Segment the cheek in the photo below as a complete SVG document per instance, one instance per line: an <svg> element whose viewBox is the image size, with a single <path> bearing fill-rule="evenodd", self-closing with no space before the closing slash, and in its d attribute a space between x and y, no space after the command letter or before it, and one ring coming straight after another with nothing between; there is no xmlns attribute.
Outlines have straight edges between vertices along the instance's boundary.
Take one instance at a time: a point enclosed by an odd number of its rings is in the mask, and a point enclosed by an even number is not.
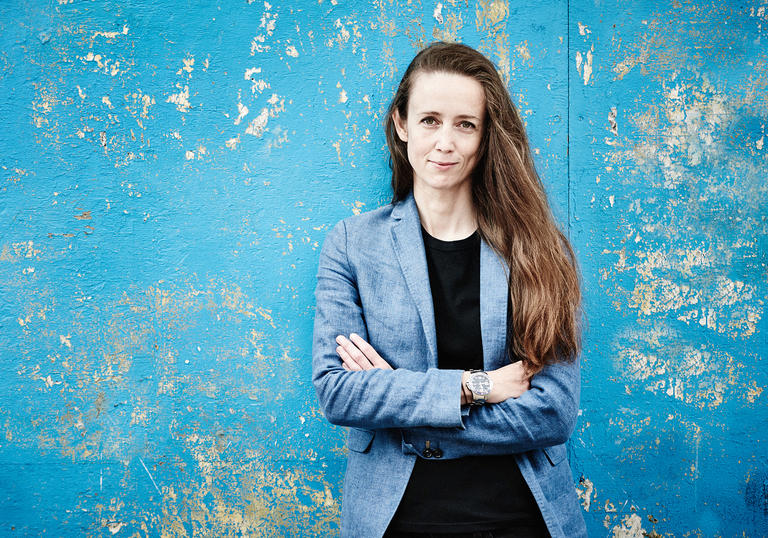
<svg viewBox="0 0 768 538"><path fill-rule="evenodd" d="M407 151L408 159L412 167L415 167L421 160L426 151L425 149L426 145L423 140L418 137L411 137L407 145Z"/></svg>
<svg viewBox="0 0 768 538"><path fill-rule="evenodd" d="M466 147L465 145L464 150L464 154L468 160L473 160L477 159L480 148L480 140L478 139L476 140L467 141Z"/></svg>

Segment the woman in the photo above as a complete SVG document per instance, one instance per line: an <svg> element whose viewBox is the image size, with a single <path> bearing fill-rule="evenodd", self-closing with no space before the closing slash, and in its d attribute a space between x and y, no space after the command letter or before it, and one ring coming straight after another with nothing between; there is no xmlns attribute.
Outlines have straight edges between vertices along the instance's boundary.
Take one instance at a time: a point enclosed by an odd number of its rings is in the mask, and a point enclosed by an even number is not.
<svg viewBox="0 0 768 538"><path fill-rule="evenodd" d="M419 53L407 68L387 115L386 132L392 167L393 204L339 222L325 240L319 262L313 354L313 379L323 411L330 422L350 427L342 513L342 537L481 536L586 536L564 444L574 429L579 401L580 293L573 252L565 236L557 229L534 165L522 122L492 63L472 48L458 44L434 43Z"/></svg>

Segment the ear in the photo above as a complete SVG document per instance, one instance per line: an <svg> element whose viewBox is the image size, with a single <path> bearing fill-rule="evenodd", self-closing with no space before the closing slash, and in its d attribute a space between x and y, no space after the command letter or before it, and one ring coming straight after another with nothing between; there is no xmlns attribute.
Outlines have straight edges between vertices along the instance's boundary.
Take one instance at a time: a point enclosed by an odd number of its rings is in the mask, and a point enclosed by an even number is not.
<svg viewBox="0 0 768 538"><path fill-rule="evenodd" d="M407 143L407 130L406 123L401 117L398 110L396 108L392 114L393 122L399 138L405 143Z"/></svg>

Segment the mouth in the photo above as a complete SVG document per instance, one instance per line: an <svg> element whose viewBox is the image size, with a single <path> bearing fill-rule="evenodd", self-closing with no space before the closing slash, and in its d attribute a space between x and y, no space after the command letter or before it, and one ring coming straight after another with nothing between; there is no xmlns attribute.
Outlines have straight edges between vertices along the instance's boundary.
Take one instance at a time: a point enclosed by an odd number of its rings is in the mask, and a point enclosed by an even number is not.
<svg viewBox="0 0 768 538"><path fill-rule="evenodd" d="M434 166L440 169L447 169L459 163L456 162L448 162L429 160L430 163Z"/></svg>

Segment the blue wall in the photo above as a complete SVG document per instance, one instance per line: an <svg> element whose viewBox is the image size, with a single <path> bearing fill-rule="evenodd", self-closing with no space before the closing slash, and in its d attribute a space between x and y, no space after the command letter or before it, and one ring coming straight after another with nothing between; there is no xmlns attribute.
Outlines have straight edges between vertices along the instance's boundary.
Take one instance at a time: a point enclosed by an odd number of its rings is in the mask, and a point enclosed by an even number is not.
<svg viewBox="0 0 768 538"><path fill-rule="evenodd" d="M314 279L319 248L330 226L345 216L377 207L390 199L381 119L394 87L417 48L438 37L479 47L497 63L523 116L558 219L571 236L581 262L589 324L584 351L582 415L568 452L592 536L759 536L768 534L768 418L765 405L768 194L768 2L507 2L498 0L419 2L321 0L302 2L95 2L59 0L0 3L0 299L2 382L0 399L0 535L173 536L325 536L337 533L345 434L322 419L309 378Z"/></svg>

